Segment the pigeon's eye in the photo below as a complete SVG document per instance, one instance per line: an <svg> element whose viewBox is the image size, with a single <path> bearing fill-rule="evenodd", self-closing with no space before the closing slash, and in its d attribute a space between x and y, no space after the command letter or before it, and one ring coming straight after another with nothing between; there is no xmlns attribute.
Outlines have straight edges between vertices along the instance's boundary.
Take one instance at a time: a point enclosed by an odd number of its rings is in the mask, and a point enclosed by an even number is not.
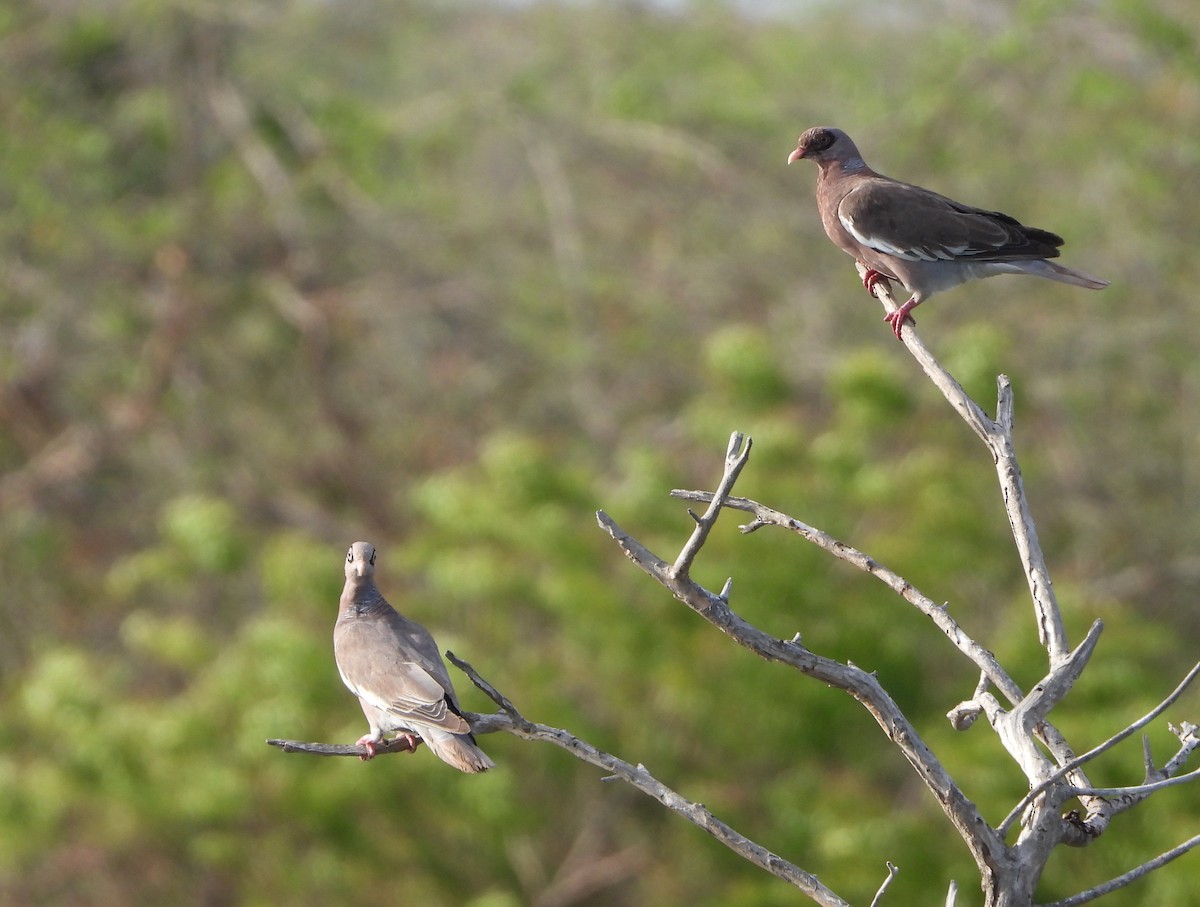
<svg viewBox="0 0 1200 907"><path fill-rule="evenodd" d="M835 136L829 131L823 130L813 136L809 144L811 149L818 152L825 150L834 144L835 140Z"/></svg>
<svg viewBox="0 0 1200 907"><path fill-rule="evenodd" d="M373 567L374 566L376 558L376 554L373 550L370 559L370 563Z"/></svg>
<svg viewBox="0 0 1200 907"><path fill-rule="evenodd" d="M346 559L348 563L353 561L353 549L349 549Z"/></svg>

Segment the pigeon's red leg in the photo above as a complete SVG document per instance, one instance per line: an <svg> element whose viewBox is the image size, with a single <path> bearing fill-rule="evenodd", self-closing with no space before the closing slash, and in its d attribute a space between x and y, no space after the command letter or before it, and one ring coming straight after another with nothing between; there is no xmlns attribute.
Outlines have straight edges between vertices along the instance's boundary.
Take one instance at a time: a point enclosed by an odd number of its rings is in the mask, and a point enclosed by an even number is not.
<svg viewBox="0 0 1200 907"><path fill-rule="evenodd" d="M363 761L368 761L376 756L376 744L378 741L370 735L365 735L357 740L355 745L363 747L367 750L367 754L358 756Z"/></svg>
<svg viewBox="0 0 1200 907"><path fill-rule="evenodd" d="M872 296L876 296L875 289L875 285L880 282L888 279L885 275L876 270L864 265L866 269L862 276L862 280L864 287Z"/></svg>
<svg viewBox="0 0 1200 907"><path fill-rule="evenodd" d="M363 761L368 761L378 755L379 740L370 735L364 735L355 744L366 749L367 753L358 757ZM411 733L403 733L396 737L391 743L402 742L404 751L415 752L417 748L422 742L421 738Z"/></svg>
<svg viewBox="0 0 1200 907"><path fill-rule="evenodd" d="M891 325L893 332L897 339L902 339L901 334L903 324L907 321L915 326L915 319L910 315L911 310L917 306L919 303L915 296L907 301L896 310L887 314L884 320Z"/></svg>

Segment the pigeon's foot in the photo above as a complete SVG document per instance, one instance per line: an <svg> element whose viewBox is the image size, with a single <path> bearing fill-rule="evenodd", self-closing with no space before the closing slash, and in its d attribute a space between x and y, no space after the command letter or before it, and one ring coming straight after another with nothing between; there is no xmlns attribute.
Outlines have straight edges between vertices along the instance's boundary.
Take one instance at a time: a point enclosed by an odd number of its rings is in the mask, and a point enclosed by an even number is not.
<svg viewBox="0 0 1200 907"><path fill-rule="evenodd" d="M368 761L376 756L377 752L376 748L377 740L370 735L365 735L357 740L355 745L365 748L367 752L359 757L361 761Z"/></svg>
<svg viewBox="0 0 1200 907"><path fill-rule="evenodd" d="M877 297L875 290L875 286L882 281L886 281L889 279L884 274L874 269L868 267L862 276L862 281L865 289L873 296Z"/></svg>
<svg viewBox="0 0 1200 907"><path fill-rule="evenodd" d="M397 739L401 739L404 741L406 749L411 752L415 752L417 748L422 741L421 738L409 733L404 733Z"/></svg>
<svg viewBox="0 0 1200 907"><path fill-rule="evenodd" d="M919 304L914 297L910 299L893 312L886 314L884 320L890 324L893 332L898 340L902 340L901 331L905 322L912 323L915 327L915 319L910 315L911 310Z"/></svg>

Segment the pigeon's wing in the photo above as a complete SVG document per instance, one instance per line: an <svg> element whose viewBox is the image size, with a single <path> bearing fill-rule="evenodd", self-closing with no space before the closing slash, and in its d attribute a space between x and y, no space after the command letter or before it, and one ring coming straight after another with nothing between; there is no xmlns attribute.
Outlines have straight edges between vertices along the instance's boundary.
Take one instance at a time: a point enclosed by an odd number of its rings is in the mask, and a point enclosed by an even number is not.
<svg viewBox="0 0 1200 907"><path fill-rule="evenodd" d="M335 656L342 679L350 690L361 699L376 708L419 726L425 725L456 733L469 733L470 726L457 712L457 707L437 674L446 672L439 659L435 667L428 664L428 654L413 646L403 632L397 632L396 621L383 618L375 620L355 620L341 624L335 638Z"/></svg>
<svg viewBox="0 0 1200 907"><path fill-rule="evenodd" d="M1025 226L1010 216L965 205L923 188L881 177L861 179L840 201L837 212L839 221L858 243L880 253L911 261L1000 261L1057 257L1063 240L1053 233Z"/></svg>

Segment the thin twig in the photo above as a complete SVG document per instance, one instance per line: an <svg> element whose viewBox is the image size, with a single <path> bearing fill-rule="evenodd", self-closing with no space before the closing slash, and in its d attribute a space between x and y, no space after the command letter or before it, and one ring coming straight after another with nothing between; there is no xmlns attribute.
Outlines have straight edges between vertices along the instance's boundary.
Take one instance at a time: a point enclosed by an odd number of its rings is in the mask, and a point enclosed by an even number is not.
<svg viewBox="0 0 1200 907"><path fill-rule="evenodd" d="M888 873L871 902L870 907L878 907L884 894L897 876L899 871L897 867L889 861L885 863Z"/></svg>
<svg viewBox="0 0 1200 907"><path fill-rule="evenodd" d="M1076 907L1126 886L1140 878L1183 855L1200 844L1200 834L1174 848L1107 882L1062 900L1042 905L1039 907Z"/></svg>
<svg viewBox="0 0 1200 907"><path fill-rule="evenodd" d="M1050 776L1031 790L1009 813L997 829L1000 835L1005 836L1012 825L1028 806L1050 786L1061 779L1066 775L1102 754L1148 724L1179 698L1200 673L1200 663L1197 663L1171 693L1161 702L1151 710L1128 726L1097 746L1065 763Z"/></svg>
<svg viewBox="0 0 1200 907"><path fill-rule="evenodd" d="M1200 778L1200 767L1190 772L1180 775L1141 785L1123 787L1103 788L1073 789L1073 794L1077 796L1130 797L1143 798L1162 789L1191 782Z"/></svg>
<svg viewBox="0 0 1200 907"><path fill-rule="evenodd" d="M688 800L652 776L643 764L633 765L588 743L564 730L536 723L524 718L514 705L468 663L447 652L446 657L503 710L510 723L504 730L520 738L547 742L566 750L578 759L601 768L653 798L707 832L731 850L755 865L788 882L824 907L850 907L849 903L822 884L816 877L744 836L717 818L701 804Z"/></svg>
<svg viewBox="0 0 1200 907"><path fill-rule="evenodd" d="M931 354L917 335L912 324L907 324L903 330L902 341L929 378L942 393L950 404L976 434L987 443L988 434L995 424ZM895 311L899 306L891 290L890 284L886 279L875 284L875 296L889 313ZM865 272L865 268L860 262L857 266L861 277Z"/></svg>
<svg viewBox="0 0 1200 907"><path fill-rule="evenodd" d="M1040 641L1047 649L1052 667L1067 656L1069 646L1061 613L1029 505L1015 451L1013 432L1013 394L1008 376L1000 375L997 380L998 388L997 419L987 442L993 455L1013 536L1026 576L1034 606Z"/></svg>
<svg viewBox="0 0 1200 907"><path fill-rule="evenodd" d="M960 651L975 663L986 677L1014 705L1023 699L1023 693L990 651L973 640L950 615L946 607L923 594L908 581L867 554L806 523L747 498L728 495L723 506L752 514L755 521L740 527L743 533L753 532L765 526L783 528L796 534L834 556L852 565L885 584L932 621ZM674 498L708 503L714 498L711 492L676 489L670 492Z"/></svg>
<svg viewBox="0 0 1200 907"><path fill-rule="evenodd" d="M725 466L721 482L712 497L706 513L700 518L693 514L696 525L686 544L682 548L672 568L675 575L680 578L686 578L696 556L714 526L720 511L739 475L748 461L752 445L752 440L735 431L731 436L727 448Z"/></svg>

